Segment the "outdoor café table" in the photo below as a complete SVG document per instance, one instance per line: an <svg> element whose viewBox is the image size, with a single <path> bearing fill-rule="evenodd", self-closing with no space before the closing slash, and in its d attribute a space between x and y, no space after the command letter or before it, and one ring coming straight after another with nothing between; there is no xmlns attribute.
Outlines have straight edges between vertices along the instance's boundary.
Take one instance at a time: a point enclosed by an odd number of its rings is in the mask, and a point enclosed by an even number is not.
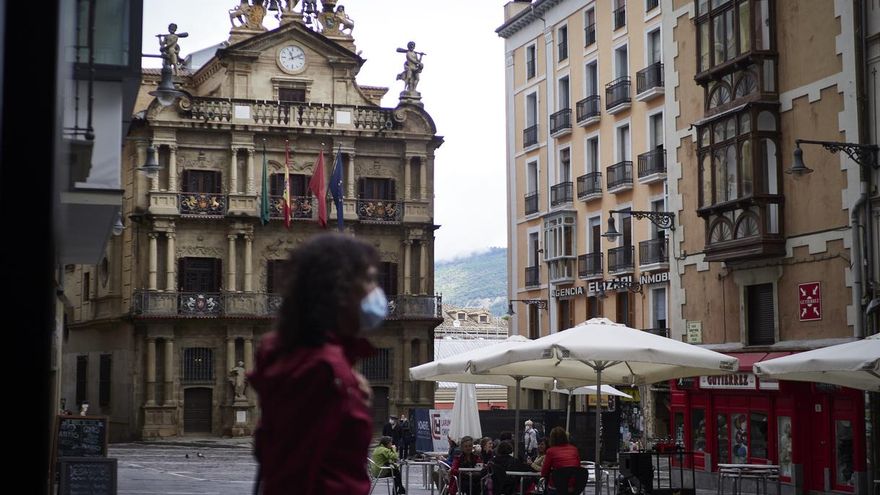
<svg viewBox="0 0 880 495"><path fill-rule="evenodd" d="M410 471L409 466L422 467L422 487L427 488L427 485L430 485L431 494L433 495L434 491L434 485L430 474L436 465L436 461L423 461L405 460L404 464L406 467L405 473L406 473L405 481L404 485L407 490L410 488L409 483L410 476L409 471Z"/></svg>
<svg viewBox="0 0 880 495"><path fill-rule="evenodd" d="M524 495L524 485L526 478L534 478L535 480L539 479L542 475L538 472L528 471L507 471L506 475L510 476L514 476L519 478L520 495Z"/></svg>
<svg viewBox="0 0 880 495"><path fill-rule="evenodd" d="M459 481L461 481L461 475L467 474L468 478L469 493L473 494L476 493L481 493L481 489L479 479L479 475L483 468L482 464L477 467L469 468L459 468L460 477ZM478 490L475 493L474 488L475 486L473 482L473 477L476 473L478 480L477 478L476 486Z"/></svg>
<svg viewBox="0 0 880 495"><path fill-rule="evenodd" d="M756 484L756 491L760 495L760 486L757 482L761 481L764 489L764 495L768 495L767 486L768 479L776 483L776 494L779 495L780 489L779 466L766 464L724 464L718 463L719 480L718 485L718 494L723 495L724 492L723 483L726 478L732 481L733 495L738 495L742 493L742 481L745 479L754 479Z"/></svg>

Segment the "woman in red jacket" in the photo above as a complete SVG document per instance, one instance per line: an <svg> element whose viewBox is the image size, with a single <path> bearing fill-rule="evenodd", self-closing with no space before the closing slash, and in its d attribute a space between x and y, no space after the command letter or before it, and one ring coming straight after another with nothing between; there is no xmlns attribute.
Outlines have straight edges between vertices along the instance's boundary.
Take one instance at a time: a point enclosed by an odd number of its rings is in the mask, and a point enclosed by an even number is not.
<svg viewBox="0 0 880 495"><path fill-rule="evenodd" d="M576 447L569 443L568 435L564 428L557 426L552 429L549 436L549 442L550 446L546 451L545 457L541 469L541 475L545 480L546 486L551 489L553 488L551 473L553 469L568 467L580 467L580 460L578 451Z"/></svg>
<svg viewBox="0 0 880 495"><path fill-rule="evenodd" d="M367 495L370 485L365 465L372 433L371 390L365 378L353 369L356 359L369 355L373 348L359 335L380 326L387 312L387 303L376 281L379 258L374 247L348 236L326 234L316 236L293 251L285 267L285 287L276 330L263 337L256 359L256 369L247 377L259 396L262 415L255 433L255 455L259 464L258 493L269 495L296 493L300 495L335 494Z"/></svg>
<svg viewBox="0 0 880 495"><path fill-rule="evenodd" d="M479 474L471 474L460 476L459 468L472 468L476 467L483 462L481 456L474 453L474 442L472 436L463 436L460 441L460 446L461 452L455 458L450 468L450 476L449 495L455 495L459 493L466 494L474 493L479 493ZM462 482L460 487L456 481L457 477ZM476 480L471 479L476 476Z"/></svg>

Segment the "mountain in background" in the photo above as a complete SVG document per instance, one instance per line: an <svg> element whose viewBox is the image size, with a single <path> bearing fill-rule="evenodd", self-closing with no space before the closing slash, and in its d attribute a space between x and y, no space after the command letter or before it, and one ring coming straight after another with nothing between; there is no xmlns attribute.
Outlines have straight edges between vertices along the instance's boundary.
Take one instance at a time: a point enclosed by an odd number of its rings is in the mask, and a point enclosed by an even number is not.
<svg viewBox="0 0 880 495"><path fill-rule="evenodd" d="M459 307L486 307L496 316L503 316L507 310L507 267L506 248L494 247L487 251L448 261L443 261L435 263L435 291L443 295L443 304Z"/></svg>

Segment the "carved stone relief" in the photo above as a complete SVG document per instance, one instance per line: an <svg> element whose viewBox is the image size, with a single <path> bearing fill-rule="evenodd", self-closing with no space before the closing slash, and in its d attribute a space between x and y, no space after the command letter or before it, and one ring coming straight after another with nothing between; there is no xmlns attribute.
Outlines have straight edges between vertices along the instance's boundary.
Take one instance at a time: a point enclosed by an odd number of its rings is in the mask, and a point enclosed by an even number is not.
<svg viewBox="0 0 880 495"><path fill-rule="evenodd" d="M226 162L226 160L222 161L218 159L217 153L211 153L210 156L204 151L186 151L178 150L177 159L178 170L191 169L204 169L221 170L224 168L221 164Z"/></svg>
<svg viewBox="0 0 880 495"><path fill-rule="evenodd" d="M225 249L217 247L203 246L194 246L189 245L185 246L177 246L176 253L178 258L183 257L198 257L221 258L225 256Z"/></svg>

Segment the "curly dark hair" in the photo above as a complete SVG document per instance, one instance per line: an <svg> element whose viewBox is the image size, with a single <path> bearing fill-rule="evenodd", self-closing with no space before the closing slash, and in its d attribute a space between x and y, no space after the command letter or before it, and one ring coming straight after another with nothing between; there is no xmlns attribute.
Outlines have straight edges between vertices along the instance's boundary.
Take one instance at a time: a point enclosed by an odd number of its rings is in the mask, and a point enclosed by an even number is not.
<svg viewBox="0 0 880 495"><path fill-rule="evenodd" d="M375 248L350 236L330 233L314 236L292 251L284 267L284 287L283 298L279 312L278 327L282 349L289 351L297 347L315 347L323 344L330 334L356 333L359 325L359 301L365 296L363 285L370 280L369 268L379 266L379 257Z"/></svg>
<svg viewBox="0 0 880 495"><path fill-rule="evenodd" d="M549 445L553 447L558 446L564 445L569 443L568 435L564 428L560 426L557 426L552 429L549 436Z"/></svg>
<svg viewBox="0 0 880 495"><path fill-rule="evenodd" d="M496 451L498 455L503 455L512 454L514 450L513 443L509 440L501 441Z"/></svg>

